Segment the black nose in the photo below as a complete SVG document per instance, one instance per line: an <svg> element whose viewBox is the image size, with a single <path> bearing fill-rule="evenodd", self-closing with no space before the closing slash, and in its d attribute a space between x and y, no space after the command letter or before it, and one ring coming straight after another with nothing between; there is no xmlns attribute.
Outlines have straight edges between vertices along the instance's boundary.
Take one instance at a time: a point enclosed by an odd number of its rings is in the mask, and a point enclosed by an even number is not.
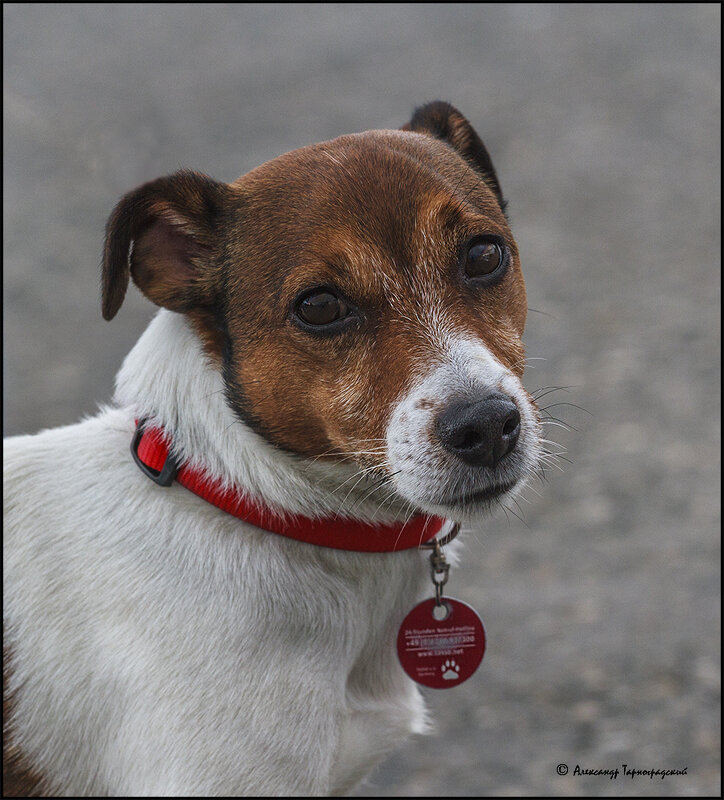
<svg viewBox="0 0 724 800"><path fill-rule="evenodd" d="M494 393L482 399L470 402L462 401L455 402L446 407L438 416L435 422L436 433L442 445L466 463L475 466L493 467L505 456L515 448L520 432L520 414L516 406L509 397L500 393Z"/></svg>

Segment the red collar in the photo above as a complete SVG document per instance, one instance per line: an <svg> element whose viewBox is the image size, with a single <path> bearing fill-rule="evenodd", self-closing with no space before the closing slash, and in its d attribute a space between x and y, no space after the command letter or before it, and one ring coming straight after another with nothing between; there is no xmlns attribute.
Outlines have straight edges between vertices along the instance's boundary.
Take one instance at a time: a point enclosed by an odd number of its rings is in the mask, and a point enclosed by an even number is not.
<svg viewBox="0 0 724 800"><path fill-rule="evenodd" d="M437 517L418 515L404 523L374 524L347 519L332 518L318 519L289 514L282 517L253 501L249 497L234 489L224 489L221 481L212 479L199 470L192 469L187 465L178 465L169 451L170 443L162 428L144 428L144 419L137 426L131 448L135 461L146 475L161 486L168 486L175 480L189 490L220 509L257 527L301 541L335 549L363 552L390 552L416 548L433 538L441 529L446 520Z"/></svg>

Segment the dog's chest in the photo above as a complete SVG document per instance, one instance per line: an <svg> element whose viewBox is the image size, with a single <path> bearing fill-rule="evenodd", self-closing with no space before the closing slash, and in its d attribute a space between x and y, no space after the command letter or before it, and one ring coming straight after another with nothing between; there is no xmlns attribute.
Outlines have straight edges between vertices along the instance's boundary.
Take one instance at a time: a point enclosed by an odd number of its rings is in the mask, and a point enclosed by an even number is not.
<svg viewBox="0 0 724 800"><path fill-rule="evenodd" d="M251 561L237 553L237 569L230 568L235 556L217 553L214 562L227 565L204 577L214 585L205 587L199 573L193 590L179 606L165 646L151 690L157 707L155 727L160 738L167 734L169 754L178 748L177 769L184 771L189 760L196 761L197 775L209 769L200 755L214 753L215 768L209 780L220 781L226 769L229 787L239 781L246 792L255 763L276 763L283 777L277 788L282 794L300 780L299 790L341 793L351 790L378 761L389 753L409 734L424 727L421 697L396 662L395 631L424 571L419 554L399 554L396 559L322 552L306 545L275 540L257 546ZM174 699L163 709L170 686L173 694L187 697L183 711L190 725L174 723ZM157 654L158 639L148 647ZM264 782L265 789L274 779L269 775Z"/></svg>
<svg viewBox="0 0 724 800"><path fill-rule="evenodd" d="M414 551L386 555L337 553L255 530L240 530L238 521L201 502L179 486L164 491L139 477L120 446L128 423L115 411L107 417L34 438L11 458L19 481L34 455L38 490L32 518L17 520L15 506L8 516L6 611L12 627L17 684L17 734L20 745L48 775L61 776L66 794L166 795L319 794L347 792L407 734L424 726L420 695L398 665L394 645L396 627L414 602L426 575L423 555ZM89 498L73 516L52 513L69 489L44 455L49 446L63 453L67 440L77 449L88 441L87 460L96 459L115 497L134 498L132 506L99 497L95 473L72 470L74 490ZM113 434L91 435L98 427Z"/></svg>
<svg viewBox="0 0 724 800"><path fill-rule="evenodd" d="M397 626L417 594L417 584L425 575L420 553L399 554L394 558L321 552L316 548L274 540L257 548L251 564L242 557L235 570L229 568L234 556L216 557L214 561L228 566L215 576L213 591L196 581L196 593L179 606L173 627L176 631L162 651L170 653L167 666L161 662L151 690L155 698L167 697L170 688L188 698L184 712L191 725L173 724L174 706L156 708L157 741L167 735L170 755L178 749L177 771L184 772L190 759L197 777L209 769L200 755L214 753L214 773L204 776L204 781L221 781L226 770L226 786L247 791L255 763L277 764L278 792L342 794L350 790L383 758L391 753L408 734L424 730L424 712L421 696L397 663L395 640ZM264 779L265 790L276 780L271 774ZM187 665L184 674L178 675L178 664Z"/></svg>

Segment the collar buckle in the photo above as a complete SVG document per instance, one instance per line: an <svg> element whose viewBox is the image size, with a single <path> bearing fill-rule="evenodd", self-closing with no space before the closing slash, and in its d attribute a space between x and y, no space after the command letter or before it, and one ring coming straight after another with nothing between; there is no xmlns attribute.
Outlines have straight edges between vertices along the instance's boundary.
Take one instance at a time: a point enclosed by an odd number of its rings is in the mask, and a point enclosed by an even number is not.
<svg viewBox="0 0 724 800"><path fill-rule="evenodd" d="M179 467L176 461L169 451L167 451L164 463L160 470L153 469L141 460L138 452L147 419L144 418L138 421L136 430L133 437L131 445L131 452L134 460L144 474L159 486L167 487L172 484L179 470Z"/></svg>

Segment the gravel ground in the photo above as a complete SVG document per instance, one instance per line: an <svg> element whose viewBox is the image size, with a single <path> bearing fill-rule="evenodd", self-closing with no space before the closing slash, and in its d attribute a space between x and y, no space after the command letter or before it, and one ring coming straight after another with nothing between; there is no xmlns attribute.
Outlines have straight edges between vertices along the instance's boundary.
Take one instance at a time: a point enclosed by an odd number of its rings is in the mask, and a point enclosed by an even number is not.
<svg viewBox="0 0 724 800"><path fill-rule="evenodd" d="M111 325L100 318L97 268L104 222L119 195L142 181L187 165L226 181L289 149L351 131L402 125L415 105L438 97L453 102L472 120L494 156L522 254L531 308L526 340L530 358L527 387L569 386L546 399L559 404L549 410L578 431L551 430L570 458L516 510L467 535L462 564L451 575L450 593L478 607L488 628L489 650L478 675L452 692L427 691L438 733L408 743L379 769L358 796L609 795L720 795L720 470L720 194L720 5L563 5L72 5L4 5L5 124L4 427L6 435L72 422L109 399L114 373L154 310L135 290ZM687 774L662 778L577 776L574 769L613 769L624 764L637 769L685 769Z"/></svg>

